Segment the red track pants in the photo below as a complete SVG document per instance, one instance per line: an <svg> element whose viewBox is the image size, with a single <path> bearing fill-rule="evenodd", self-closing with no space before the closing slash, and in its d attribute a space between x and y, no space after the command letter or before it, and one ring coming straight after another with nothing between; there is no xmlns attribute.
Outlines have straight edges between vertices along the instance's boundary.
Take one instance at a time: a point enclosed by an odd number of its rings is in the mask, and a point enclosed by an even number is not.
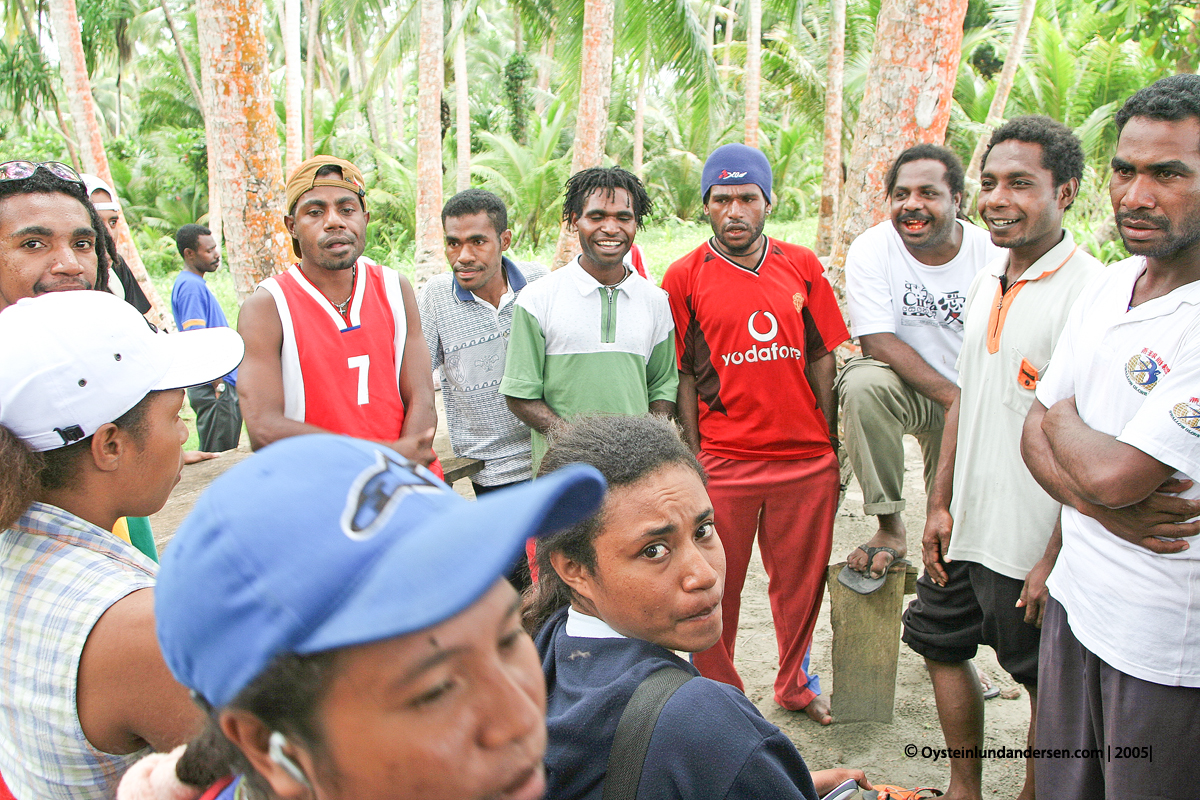
<svg viewBox="0 0 1200 800"><path fill-rule="evenodd" d="M786 461L739 461L701 453L700 460L710 478L706 489L713 504L717 531L724 545L727 567L723 605L723 631L721 640L709 650L693 655L693 663L704 676L745 689L733 663L740 608L740 599L756 533L769 582L768 592L778 644L780 668L775 683L775 701L785 709L801 710L815 697L801 666L813 634L823 596L839 488L838 458L832 453L807 459Z"/></svg>

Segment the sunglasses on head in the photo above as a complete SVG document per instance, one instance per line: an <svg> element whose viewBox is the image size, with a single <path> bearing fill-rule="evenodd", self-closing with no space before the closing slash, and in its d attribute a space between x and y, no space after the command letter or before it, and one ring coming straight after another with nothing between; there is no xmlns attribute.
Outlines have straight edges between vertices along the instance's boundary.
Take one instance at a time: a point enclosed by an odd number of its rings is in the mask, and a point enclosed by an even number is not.
<svg viewBox="0 0 1200 800"><path fill-rule="evenodd" d="M0 181L22 180L30 177L40 168L48 171L55 176L72 183L83 185L84 181L78 173L69 165L55 161L50 161L37 163L24 160L14 160L0 164Z"/></svg>

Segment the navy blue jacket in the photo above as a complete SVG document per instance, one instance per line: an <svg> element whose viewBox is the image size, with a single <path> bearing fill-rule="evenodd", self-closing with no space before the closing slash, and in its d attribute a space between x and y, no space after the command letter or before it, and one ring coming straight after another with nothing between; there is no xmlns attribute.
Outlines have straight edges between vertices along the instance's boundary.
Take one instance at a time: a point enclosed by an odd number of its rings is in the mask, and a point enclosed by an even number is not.
<svg viewBox="0 0 1200 800"><path fill-rule="evenodd" d="M666 704L655 726L638 790L637 800L708 800L764 798L818 800L806 765L790 740L734 687L697 676L682 686ZM535 638L548 685L547 798L554 800L600 800L617 721L634 691L646 676L669 664L699 676L693 666L662 647L642 640L580 638L567 636L565 608L551 617Z"/></svg>

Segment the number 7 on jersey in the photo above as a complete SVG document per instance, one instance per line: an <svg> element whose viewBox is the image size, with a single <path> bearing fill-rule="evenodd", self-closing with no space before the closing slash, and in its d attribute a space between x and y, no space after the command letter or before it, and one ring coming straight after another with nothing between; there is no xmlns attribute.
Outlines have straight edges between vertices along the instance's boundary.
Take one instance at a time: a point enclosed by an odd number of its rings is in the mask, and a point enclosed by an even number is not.
<svg viewBox="0 0 1200 800"><path fill-rule="evenodd" d="M358 380L357 405L364 405L369 403L368 379L370 360L369 355L361 355L348 358L348 367L353 370L358 369Z"/></svg>

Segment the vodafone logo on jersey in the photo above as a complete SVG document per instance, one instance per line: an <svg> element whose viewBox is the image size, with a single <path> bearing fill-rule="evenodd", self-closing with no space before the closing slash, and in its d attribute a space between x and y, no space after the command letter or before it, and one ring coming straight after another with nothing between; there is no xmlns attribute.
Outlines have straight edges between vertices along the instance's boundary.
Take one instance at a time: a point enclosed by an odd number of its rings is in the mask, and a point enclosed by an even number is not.
<svg viewBox="0 0 1200 800"><path fill-rule="evenodd" d="M769 312L763 312L755 311L750 317L748 321L748 330L751 337L759 342L768 342L776 337L778 330L778 322L774 315ZM770 326L768 331L764 333L760 333L756 330L755 323L756 318L761 312L764 318L769 321Z"/></svg>
<svg viewBox="0 0 1200 800"><path fill-rule="evenodd" d="M747 363L767 362L782 359L804 360L804 354L802 350L774 341L778 335L779 327L777 318L770 311L754 311L747 320L747 330L751 338L764 346L753 345L744 351L738 351L720 355L726 366ZM765 346L769 342L771 346Z"/></svg>

